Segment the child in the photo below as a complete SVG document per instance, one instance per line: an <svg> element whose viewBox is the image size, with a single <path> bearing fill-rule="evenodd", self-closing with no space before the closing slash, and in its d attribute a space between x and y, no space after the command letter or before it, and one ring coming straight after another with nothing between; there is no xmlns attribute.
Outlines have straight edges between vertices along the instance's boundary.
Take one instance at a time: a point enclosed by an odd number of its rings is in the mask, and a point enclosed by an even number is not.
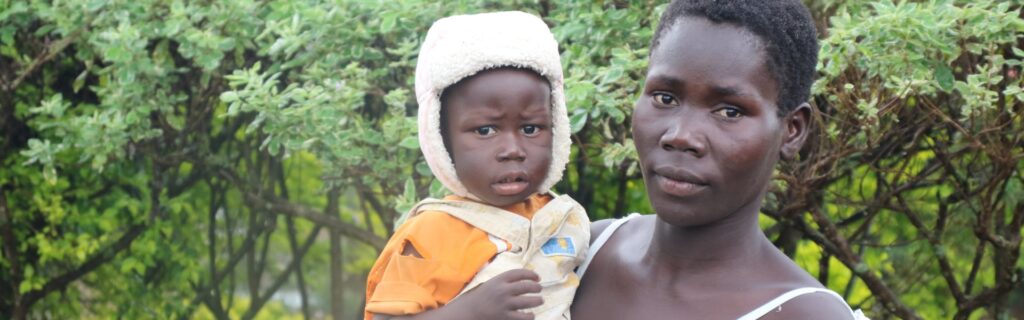
<svg viewBox="0 0 1024 320"><path fill-rule="evenodd" d="M579 280L573 271L585 256L589 241L589 220L581 206L569 197L553 195L549 190L560 179L570 152L569 128L563 89L563 78L556 41L542 20L520 11L447 17L434 23L421 47L416 73L416 90L419 107L419 138L422 151L433 173L453 195L440 200L428 199L417 204L389 241L368 275L365 319L428 313L448 312L435 318L450 318L454 315L470 319L529 316L523 312L534 313L538 319L565 319ZM467 301L440 308L475 287L477 291ZM523 294L541 292L539 297Z"/></svg>

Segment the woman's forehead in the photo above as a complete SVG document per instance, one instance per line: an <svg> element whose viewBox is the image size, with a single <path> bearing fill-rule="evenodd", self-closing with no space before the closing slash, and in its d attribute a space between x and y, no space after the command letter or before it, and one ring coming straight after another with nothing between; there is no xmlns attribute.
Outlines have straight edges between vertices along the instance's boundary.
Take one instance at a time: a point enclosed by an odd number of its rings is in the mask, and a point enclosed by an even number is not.
<svg viewBox="0 0 1024 320"><path fill-rule="evenodd" d="M698 82L709 86L717 92L730 92L736 94L749 94L756 91L770 101L776 101L778 87L765 63L766 52L759 37L741 27L726 23L715 23L700 17L685 17L678 20L662 37L659 44L651 54L648 69L648 84L655 83L669 86L693 82Z"/></svg>
<svg viewBox="0 0 1024 320"><path fill-rule="evenodd" d="M666 59L675 59L686 58L691 63L701 63L726 62L734 60L752 60L763 63L766 59L766 53L763 42L757 35L742 27L728 23L717 23L701 17L686 16L680 18L662 35L658 45L651 54L650 63L656 63Z"/></svg>

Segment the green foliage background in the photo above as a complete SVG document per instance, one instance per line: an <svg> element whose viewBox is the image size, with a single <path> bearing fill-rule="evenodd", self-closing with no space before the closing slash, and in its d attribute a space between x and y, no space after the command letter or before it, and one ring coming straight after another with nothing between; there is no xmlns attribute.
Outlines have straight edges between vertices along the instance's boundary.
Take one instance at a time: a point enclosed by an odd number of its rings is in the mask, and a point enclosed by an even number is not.
<svg viewBox="0 0 1024 320"><path fill-rule="evenodd" d="M448 15L500 10L523 10L543 16L559 39L575 145L567 177L556 188L583 203L592 219L619 217L629 212L649 212L630 137L629 116L645 73L648 43L664 3L649 1L370 1L0 0L0 279L0 318L360 318L365 275L400 215L421 197L443 195L417 150L413 80L417 49L432 21ZM817 133L798 160L781 166L762 223L776 244L821 281L873 318L1023 318L1021 226L1024 215L1024 157L1021 61L1024 47L1021 1L859 1L807 0L821 32L821 61L812 103L819 109Z"/></svg>

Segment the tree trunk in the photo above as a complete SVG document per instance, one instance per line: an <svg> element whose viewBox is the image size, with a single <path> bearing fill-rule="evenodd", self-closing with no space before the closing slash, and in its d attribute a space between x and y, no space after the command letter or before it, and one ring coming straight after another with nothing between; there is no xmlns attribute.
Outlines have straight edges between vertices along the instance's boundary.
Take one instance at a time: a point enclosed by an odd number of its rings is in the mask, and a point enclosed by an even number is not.
<svg viewBox="0 0 1024 320"><path fill-rule="evenodd" d="M343 319L343 293L344 289L343 278L343 267L341 241L341 233L335 230L330 230L330 252L331 256L330 265L331 293L331 312L333 319L338 320Z"/></svg>

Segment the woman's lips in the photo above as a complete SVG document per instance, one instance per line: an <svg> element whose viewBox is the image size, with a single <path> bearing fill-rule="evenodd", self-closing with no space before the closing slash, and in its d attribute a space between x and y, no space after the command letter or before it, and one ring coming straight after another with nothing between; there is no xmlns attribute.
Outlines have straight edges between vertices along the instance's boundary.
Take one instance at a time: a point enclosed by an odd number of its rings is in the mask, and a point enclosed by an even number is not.
<svg viewBox="0 0 1024 320"><path fill-rule="evenodd" d="M656 183L661 190L669 194L679 197L687 197L698 193L706 189L706 185L697 184L684 181L676 180L660 175L655 175Z"/></svg>

